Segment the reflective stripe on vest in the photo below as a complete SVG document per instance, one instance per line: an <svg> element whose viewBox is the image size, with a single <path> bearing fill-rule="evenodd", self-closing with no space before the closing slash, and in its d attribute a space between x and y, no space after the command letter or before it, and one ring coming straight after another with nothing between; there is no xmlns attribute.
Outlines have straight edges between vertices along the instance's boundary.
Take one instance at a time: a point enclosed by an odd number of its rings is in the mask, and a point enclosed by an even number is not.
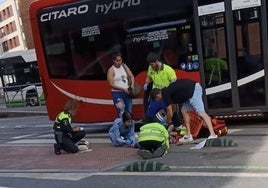
<svg viewBox="0 0 268 188"><path fill-rule="evenodd" d="M138 140L140 141L138 142L142 141L153 140L163 142L165 140L165 136L161 131L161 130L153 125L151 126L142 127L140 132Z"/></svg>
<svg viewBox="0 0 268 188"><path fill-rule="evenodd" d="M56 126L56 130L61 130L61 128L60 127L63 119L68 119L68 123L71 124L71 118L70 114L63 111L56 117L55 124Z"/></svg>

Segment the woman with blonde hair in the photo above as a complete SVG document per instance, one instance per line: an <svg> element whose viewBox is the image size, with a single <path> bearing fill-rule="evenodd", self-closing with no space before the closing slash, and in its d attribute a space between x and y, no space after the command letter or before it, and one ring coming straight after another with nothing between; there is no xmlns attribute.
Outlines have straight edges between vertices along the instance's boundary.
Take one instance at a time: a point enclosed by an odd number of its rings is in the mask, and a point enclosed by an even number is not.
<svg viewBox="0 0 268 188"><path fill-rule="evenodd" d="M53 126L56 144L54 144L54 151L56 155L60 155L61 154L61 150L63 150L69 153L77 153L79 150L78 146L75 144L85 137L86 132L83 129L83 127L72 127L71 125L72 121L72 117L76 115L78 109L78 105L76 101L72 100L67 102L63 109L57 116Z"/></svg>

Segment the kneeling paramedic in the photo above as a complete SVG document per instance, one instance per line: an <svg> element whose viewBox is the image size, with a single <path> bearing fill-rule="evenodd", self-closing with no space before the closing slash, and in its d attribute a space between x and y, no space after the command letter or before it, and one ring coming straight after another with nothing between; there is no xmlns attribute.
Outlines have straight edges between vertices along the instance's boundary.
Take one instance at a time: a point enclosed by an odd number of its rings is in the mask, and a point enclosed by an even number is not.
<svg viewBox="0 0 268 188"><path fill-rule="evenodd" d="M79 149L75 144L85 137L86 132L83 129L83 127L74 127L74 129L71 125L72 118L76 113L78 109L78 105L77 105L76 101L72 100L67 102L62 112L59 113L55 120L53 130L54 128L55 141L56 139L56 144L54 144L54 151L56 155L60 155L61 153L60 149L61 150L63 150L69 153L76 153L80 150Z"/></svg>
<svg viewBox="0 0 268 188"><path fill-rule="evenodd" d="M153 123L149 123L144 125L140 128L140 132L138 138L138 142L140 146L140 148L138 151L138 155L144 159L157 158L167 154L167 150L169 149L169 136L168 132L164 126L159 123L155 122Z"/></svg>

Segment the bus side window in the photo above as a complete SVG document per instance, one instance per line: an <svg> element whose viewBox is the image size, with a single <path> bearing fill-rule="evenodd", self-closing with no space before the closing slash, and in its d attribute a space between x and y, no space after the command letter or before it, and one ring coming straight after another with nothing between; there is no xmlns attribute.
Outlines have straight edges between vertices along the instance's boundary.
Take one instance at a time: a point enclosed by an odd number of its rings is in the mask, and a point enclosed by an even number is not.
<svg viewBox="0 0 268 188"><path fill-rule="evenodd" d="M66 60L64 59L64 55L48 55L47 58L49 73L53 76L68 76L68 67L66 63Z"/></svg>
<svg viewBox="0 0 268 188"><path fill-rule="evenodd" d="M86 77L88 76L103 75L105 72L104 68L102 66L99 61L99 59L91 54L84 54L76 53L77 52L73 53L73 59L74 65L78 78Z"/></svg>
<svg viewBox="0 0 268 188"><path fill-rule="evenodd" d="M93 56L92 58L89 54L88 56L77 53L74 53L73 56L73 60L75 69L77 73L78 77L80 77L84 75L90 75L94 74L94 69L91 68L94 67L95 63L93 62L96 60Z"/></svg>
<svg viewBox="0 0 268 188"><path fill-rule="evenodd" d="M101 51L99 52L97 52L97 54L98 60L102 67L105 73L107 73L108 69L113 65L113 62L111 56L105 52Z"/></svg>
<svg viewBox="0 0 268 188"><path fill-rule="evenodd" d="M224 83L224 79L226 74L228 71L228 65L226 61L222 59L214 57L211 57L204 60L204 67L206 84L209 85L216 85Z"/></svg>
<svg viewBox="0 0 268 188"><path fill-rule="evenodd" d="M163 53L163 55L165 59L169 65L174 66L178 65L178 55L176 51L171 49L165 49Z"/></svg>
<svg viewBox="0 0 268 188"><path fill-rule="evenodd" d="M93 78L92 77L96 78L96 76L102 76L106 73L96 56L96 53L95 44L87 38L82 38L74 33L73 38L73 48L72 52L73 64L77 77L77 79L88 79L89 77Z"/></svg>
<svg viewBox="0 0 268 188"><path fill-rule="evenodd" d="M237 58L238 76L238 78L242 78L251 75L249 74L253 74L263 69L261 62L261 56L259 55L245 55Z"/></svg>

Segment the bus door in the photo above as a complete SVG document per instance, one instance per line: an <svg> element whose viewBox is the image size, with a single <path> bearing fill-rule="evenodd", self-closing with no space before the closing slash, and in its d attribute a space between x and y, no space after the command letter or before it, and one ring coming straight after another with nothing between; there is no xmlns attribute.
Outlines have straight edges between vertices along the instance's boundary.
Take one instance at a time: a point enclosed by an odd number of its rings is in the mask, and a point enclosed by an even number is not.
<svg viewBox="0 0 268 188"><path fill-rule="evenodd" d="M214 115L226 115L223 117L241 117L247 114L261 115L261 112L267 105L265 82L265 77L263 51L264 44L262 44L263 38L261 34L262 25L261 17L262 13L260 0L248 1L239 0L227 1L213 0L215 1L194 1L196 23L197 35L197 42L200 60L202 63L201 69L202 83L205 88L205 101L209 114Z"/></svg>
<svg viewBox="0 0 268 188"><path fill-rule="evenodd" d="M263 44L264 41L264 32L261 30L265 28L262 24L262 19L266 20L265 14L262 14L266 9L261 10L261 0L249 1L252 3L242 3L243 1L236 0L232 2L232 7L234 23L234 28L236 47L235 51L237 68L236 72L237 76L238 94L240 100L239 103L239 107L243 108L245 107L266 106L267 101L266 100L265 89L267 92L267 88L265 88L265 79L264 62L268 62L264 60L264 53L267 54L267 50L264 50L263 47L268 44ZM266 30L265 35L268 35ZM266 83L267 81L267 75L266 77Z"/></svg>
<svg viewBox="0 0 268 188"><path fill-rule="evenodd" d="M153 25L134 28L129 29L126 41L126 46L128 55L128 59L131 67L134 72L138 72L147 71L149 65L146 61L146 58L149 52L156 52L160 54L162 62L169 65L175 69L177 74L179 78L187 77L188 72L199 72L199 65L193 29L193 25L185 19L180 20L167 22ZM189 76L189 78L199 81L200 79L200 75L196 73L196 77ZM191 57L191 63L187 62L187 56Z"/></svg>
<svg viewBox="0 0 268 188"><path fill-rule="evenodd" d="M169 65L175 69L178 78L189 78L200 82L199 67L198 57L196 54L196 50L195 39L193 33L193 24L189 22L185 19L178 20L146 26L132 28L128 30L126 45L128 56L128 60L131 67L134 73L143 72L143 82L145 81L145 77L149 66L146 60L146 58L149 52L156 52L160 54L162 62ZM147 106L149 94L150 89L144 93L144 106L146 109Z"/></svg>

